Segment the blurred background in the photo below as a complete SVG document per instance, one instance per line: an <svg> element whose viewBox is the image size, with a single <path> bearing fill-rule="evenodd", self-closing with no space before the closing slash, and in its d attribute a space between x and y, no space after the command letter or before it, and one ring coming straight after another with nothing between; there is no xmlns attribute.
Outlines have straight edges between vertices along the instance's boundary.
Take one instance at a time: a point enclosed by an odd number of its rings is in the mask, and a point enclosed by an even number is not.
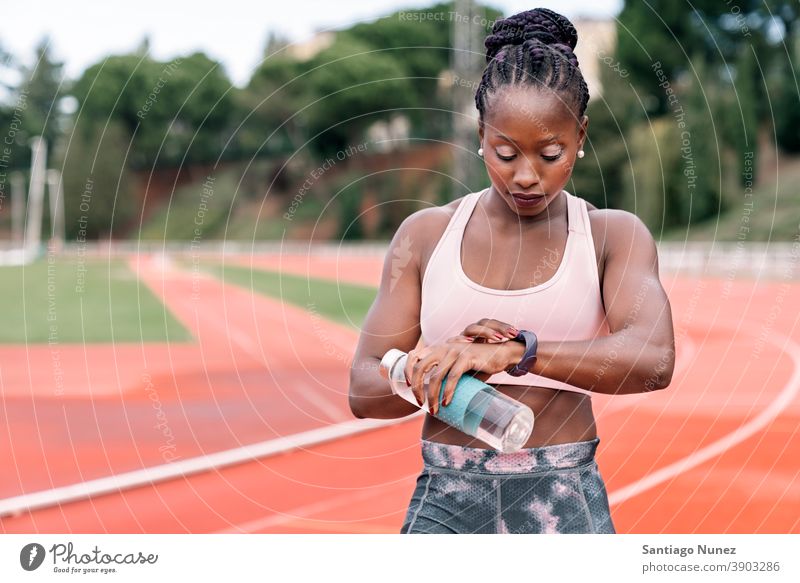
<svg viewBox="0 0 800 583"><path fill-rule="evenodd" d="M442 3L409 8L397 2L371 3L376 17L359 19L361 8L337 8L327 21L353 21L305 34L286 22L303 20L302 12L319 10L320 3L302 2L286 12L245 15L252 9L243 5L212 26L203 10L191 17L174 7L164 13L110 4L135 14L125 32L126 44L109 33L104 11L80 24L57 21L64 9L6 20L0 27L0 127L5 128L0 236L5 243L21 240L23 227L14 223L12 197L16 183L23 201L31 189L32 138L43 137L47 169L57 170L63 185L64 237L73 242L83 232L88 240L187 241L195 237L193 219L205 179L214 176L215 192L202 226L202 240L388 240L404 216L423 206L447 202L487 183L475 156L460 161L455 153L463 146L471 153L477 140L473 95L483 65L482 40L495 19L525 4ZM789 1L622 2L611 0L593 5L592 12L574 2L570 13L579 32L578 56L590 88L590 145L568 188L599 207L625 208L642 216L658 240L737 240L744 188L752 188L754 205L748 241L791 240L798 210L785 188L797 177L800 146L797 70L797 2ZM688 155L681 153L679 114L692 138ZM79 205L90 180L93 202L84 214ZM335 161L315 179L312 175L328 158ZM45 204L44 233L54 219ZM216 49L240 35L251 40ZM302 204L291 203L301 189Z"/></svg>
<svg viewBox="0 0 800 583"><path fill-rule="evenodd" d="M797 262L800 243L800 26L797 0L616 0L544 2L495 1L333 3L309 0L259 7L240 0L214 5L115 1L102 3L37 1L15 6L0 22L0 385L7 439L0 440L0 463L15 470L0 477L0 523L4 531L217 532L397 532L418 468L419 417L384 424L353 420L347 405L348 369L362 320L374 299L387 244L404 218L420 208L444 204L489 184L477 150L475 91L485 62L482 41L496 19L540 5L566 14L579 31L576 52L590 91L588 142L566 189L598 206L631 210L645 221L656 239L675 318L680 362L673 386L662 395L594 399L606 451L601 454L619 532L799 532L800 500L796 467L781 463L798 453L797 350ZM719 465L723 435L736 462ZM671 482L654 501L652 475ZM720 487L747 476L738 490Z"/></svg>

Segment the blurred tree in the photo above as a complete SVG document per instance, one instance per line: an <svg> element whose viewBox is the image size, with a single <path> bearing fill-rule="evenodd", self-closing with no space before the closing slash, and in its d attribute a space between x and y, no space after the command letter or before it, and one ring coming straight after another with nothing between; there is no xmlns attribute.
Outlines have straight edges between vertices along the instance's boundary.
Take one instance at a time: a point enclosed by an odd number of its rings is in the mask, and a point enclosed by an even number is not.
<svg viewBox="0 0 800 583"><path fill-rule="evenodd" d="M137 205L133 199L132 176L127 167L126 156L130 146L130 135L120 123L112 121L106 127L96 123L89 130L74 133L69 142L69 147L65 153L64 170L65 223L67 237L92 239L112 236L120 236L136 215Z"/></svg>
<svg viewBox="0 0 800 583"><path fill-rule="evenodd" d="M162 87L153 108L141 120L137 138L137 149L159 166L170 166L195 163L212 163L221 158L227 158L225 147L229 136L233 110L232 85L222 65L199 51L186 57L160 64L161 70L152 87Z"/></svg>
<svg viewBox="0 0 800 583"><path fill-rule="evenodd" d="M221 65L200 52L165 63L155 62L146 55L126 55L109 57L87 69L75 85L74 94L80 105L77 125L92 133L95 124L105 125L110 119L121 123L128 133L135 138L130 161L135 167L160 166L174 166L185 163L207 163L215 161L222 153L232 109L231 85Z"/></svg>
<svg viewBox="0 0 800 583"><path fill-rule="evenodd" d="M22 117L28 104L27 96L19 91L20 66L14 56L0 44L0 130L2 137L2 147L9 149L0 168L2 182L0 186L7 202L10 193L8 179L8 174L11 170L21 168L30 168L30 151L28 141L30 137L24 126Z"/></svg>
<svg viewBox="0 0 800 583"><path fill-rule="evenodd" d="M373 22L357 24L340 33L363 42L376 49L387 50L392 57L402 63L411 80L409 102L424 105L422 109L412 109L404 112L411 120L416 134L441 139L449 134L447 129L451 120L448 112L451 107L449 91L442 94L436 89L441 73L450 67L452 56L452 33L455 7L454 2L445 2L425 8L399 11ZM502 16L502 12L490 7L478 6L476 10L483 11L483 16L477 24L483 28L484 33L488 33L493 23ZM445 111L436 111L440 107Z"/></svg>
<svg viewBox="0 0 800 583"><path fill-rule="evenodd" d="M710 65L708 82L718 81L728 75L727 66L735 62L742 54L744 46L752 45L762 64L763 71L779 52L785 35L791 35L798 16L798 0L738 0L734 3L717 0L694 0L690 3L667 0L651 0L645 2L626 0L618 19L618 55L623 67L630 71L632 82L641 88L649 98L649 110L656 115L668 111L667 96L658 86L660 81L652 71L653 63L659 62L669 81L673 83L689 70L689 55ZM760 112L759 119L764 119L764 112Z"/></svg>
<svg viewBox="0 0 800 583"><path fill-rule="evenodd" d="M735 122L737 127L733 138L728 142L734 149L738 160L750 159L752 163L752 176L746 178L743 172L739 172L739 179L742 185L748 180L755 181L756 176L758 153L758 112L761 93L758 89L761 79L761 73L758 68L757 55L752 46L744 46L736 65L735 83L731 91L726 91L723 96L732 95L736 96L736 109L728 109L728 115L720 116L723 123L727 119L731 122Z"/></svg>
<svg viewBox="0 0 800 583"><path fill-rule="evenodd" d="M2 42L0 42L0 87L5 90L6 94L10 94L14 90L15 86L10 77L14 75L15 73L16 62L12 54L3 47ZM3 105L5 101L5 96L0 92L0 105Z"/></svg>
<svg viewBox="0 0 800 583"><path fill-rule="evenodd" d="M23 115L23 126L28 138L39 135L45 139L49 147L53 146L56 138L62 131L62 116L58 108L58 102L65 92L63 70L63 64L52 59L49 37L44 37L35 48L36 60L32 67L22 66L22 81L17 92L25 94L26 106Z"/></svg>
<svg viewBox="0 0 800 583"><path fill-rule="evenodd" d="M798 37L798 27L795 20L787 24L785 37L784 52L778 54L777 80L772 86L776 95L775 104L775 132L778 143L785 151L795 153L800 151L800 94L800 55Z"/></svg>
<svg viewBox="0 0 800 583"><path fill-rule="evenodd" d="M374 49L367 44L345 35L337 38L333 44L309 61L310 71L307 77L307 83L318 100L306 110L304 117L308 120L308 135L313 140L315 149L324 155L329 155L364 140L364 130L371 122L387 116L395 109L419 106L417 96L404 64L389 53Z"/></svg>
<svg viewBox="0 0 800 583"><path fill-rule="evenodd" d="M673 119L663 117L650 120L641 120L627 131L627 143L630 159L625 161L621 170L623 175L620 207L634 213L644 221L657 240L666 228L681 226L685 224L680 217L682 208L678 201L681 188L685 190L686 181L682 173L680 149L675 145L680 143L680 132Z"/></svg>
<svg viewBox="0 0 800 583"><path fill-rule="evenodd" d="M677 193L672 206L677 216L668 222L687 225L715 216L723 209L721 186L721 156L724 146L720 139L721 129L718 124L721 119L719 108L719 84L704 82L708 79L707 66L700 57L692 60L695 75L685 98L686 122L686 133L681 132L680 141L671 147L681 150L680 171L674 174L678 184L671 191Z"/></svg>
<svg viewBox="0 0 800 583"><path fill-rule="evenodd" d="M290 46L290 40L276 31L269 31L262 55L262 59L266 60L267 59L282 53Z"/></svg>
<svg viewBox="0 0 800 583"><path fill-rule="evenodd" d="M668 80L673 81L688 68L687 51L704 49L702 24L686 3L669 0L652 0L646 3L635 0L626 0L617 20L617 55L621 64L630 74L631 82L642 90L645 105L650 113L658 115L667 112L667 96L658 86L660 82L652 69L654 63L659 63ZM695 6L704 5L704 0L694 2Z"/></svg>
<svg viewBox="0 0 800 583"><path fill-rule="evenodd" d="M133 54L140 57L150 57L151 43L149 34L145 34Z"/></svg>
<svg viewBox="0 0 800 583"><path fill-rule="evenodd" d="M332 193L338 218L338 226L337 239L342 240L361 240L364 235L361 213L361 206L364 195L364 188L363 177L349 173L345 174L332 181Z"/></svg>
<svg viewBox="0 0 800 583"><path fill-rule="evenodd" d="M303 110L313 99L313 92L303 75L309 70L308 65L300 62L282 52L266 58L254 73L246 89L236 96L237 107L242 125L236 137L245 153L252 154L260 152L286 155L301 150L306 140L306 114Z"/></svg>
<svg viewBox="0 0 800 583"><path fill-rule="evenodd" d="M628 78L620 76L614 69L600 63L600 80L603 88L602 97L591 101L585 111L589 119L587 139L584 145L585 157L576 162L571 179L573 192L591 202L599 208L628 208L624 200L625 184L625 167L630 164L631 146L627 143L629 130L646 119L646 113L641 103L639 94Z"/></svg>

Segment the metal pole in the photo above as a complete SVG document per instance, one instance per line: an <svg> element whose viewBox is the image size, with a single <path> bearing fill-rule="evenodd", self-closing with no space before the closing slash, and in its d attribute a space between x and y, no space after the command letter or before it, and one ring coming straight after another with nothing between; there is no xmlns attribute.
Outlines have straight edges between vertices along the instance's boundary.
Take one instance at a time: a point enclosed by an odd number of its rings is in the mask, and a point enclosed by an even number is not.
<svg viewBox="0 0 800 583"><path fill-rule="evenodd" d="M25 180L22 172L15 172L10 174L11 190L11 207L12 229L12 241L21 248L23 245L23 228L25 200Z"/></svg>
<svg viewBox="0 0 800 583"><path fill-rule="evenodd" d="M47 147L46 142L40 135L31 139L30 144L32 152L31 173L28 201L28 213L25 234L25 247L27 252L36 253L40 244L43 209Z"/></svg>
<svg viewBox="0 0 800 583"><path fill-rule="evenodd" d="M481 73L484 57L483 30L479 23L483 20L473 0L455 0L455 11L452 15L453 47L451 65L455 76L452 89L453 101L453 199L458 198L468 192L478 190L483 176L481 159L477 156L478 142L477 136L478 118L474 103L474 96Z"/></svg>
<svg viewBox="0 0 800 583"><path fill-rule="evenodd" d="M62 179L60 171L52 169L47 171L48 194L50 205L51 221L52 219L51 238L57 250L62 248L65 237L64 212L64 200Z"/></svg>

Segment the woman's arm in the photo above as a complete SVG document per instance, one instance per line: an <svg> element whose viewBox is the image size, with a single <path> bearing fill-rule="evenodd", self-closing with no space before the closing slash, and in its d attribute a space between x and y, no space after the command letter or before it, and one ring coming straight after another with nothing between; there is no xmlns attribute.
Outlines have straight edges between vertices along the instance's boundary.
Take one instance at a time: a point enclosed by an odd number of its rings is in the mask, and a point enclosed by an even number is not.
<svg viewBox="0 0 800 583"><path fill-rule="evenodd" d="M607 320L611 335L587 341L542 342L538 345L537 360L531 372L596 392L610 394L624 394L646 392L665 388L670 384L675 360L674 337L670 303L659 279L657 249L654 241L646 226L633 214L617 210L603 210L601 215L605 224L605 266L602 287ZM514 358L521 358L524 347L519 343L508 343Z"/></svg>
<svg viewBox="0 0 800 583"><path fill-rule="evenodd" d="M407 416L420 409L392 393L390 383L379 374L379 362L387 350L395 348L408 352L416 347L420 337L421 276L420 271L420 253L424 246L423 234L431 230L435 222L443 219L441 210L436 207L419 211L406 218L397 230L385 257L380 286L376 297L365 319L350 371L349 402L352 413L359 418L395 418Z"/></svg>

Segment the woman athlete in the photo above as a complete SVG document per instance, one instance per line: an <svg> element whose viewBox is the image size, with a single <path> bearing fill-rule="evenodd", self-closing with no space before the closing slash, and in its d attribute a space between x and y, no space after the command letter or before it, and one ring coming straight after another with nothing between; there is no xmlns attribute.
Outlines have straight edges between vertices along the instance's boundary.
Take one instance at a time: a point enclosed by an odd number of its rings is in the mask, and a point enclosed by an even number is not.
<svg viewBox="0 0 800 583"><path fill-rule="evenodd" d="M634 215L620 210L598 209L564 190L586 138L588 90L573 52L578 36L570 20L547 9L533 9L496 22L485 42L488 63L476 92L479 148L492 185L441 207L426 208L411 215L400 225L387 253L378 295L366 318L351 370L350 407L357 418L398 418L419 410L392 392L389 383L378 374L378 363L385 352L393 347L410 352L405 373L420 404L429 403L422 433L423 466L402 529L402 533L614 533L605 486L595 461L598 439L590 394L630 394L662 389L669 385L674 365L674 341L670 305L659 279L656 245L646 226ZM444 379L442 407L450 403L458 379L467 371L532 408L535 416L534 429L524 449L515 453L501 453L435 418Z"/></svg>

